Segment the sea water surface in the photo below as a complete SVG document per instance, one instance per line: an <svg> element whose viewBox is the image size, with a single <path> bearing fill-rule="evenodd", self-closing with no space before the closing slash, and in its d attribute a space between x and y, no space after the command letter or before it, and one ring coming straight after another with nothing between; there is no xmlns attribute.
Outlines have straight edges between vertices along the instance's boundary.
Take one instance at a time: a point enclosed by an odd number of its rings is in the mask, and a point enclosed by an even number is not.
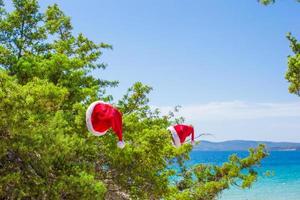
<svg viewBox="0 0 300 200"><path fill-rule="evenodd" d="M257 181L253 185L250 189L243 190L233 186L229 189L224 191L219 198L219 200L300 200L300 151L271 151L269 156L262 161L262 164L258 171L259 171L259 176ZM208 163L220 165L228 160L228 158L231 154L236 153L240 156L244 157L248 155L248 152L242 152L226 151L222 152L210 151L193 151L191 154L191 163ZM265 171L271 171L273 174L270 176L266 176Z"/></svg>

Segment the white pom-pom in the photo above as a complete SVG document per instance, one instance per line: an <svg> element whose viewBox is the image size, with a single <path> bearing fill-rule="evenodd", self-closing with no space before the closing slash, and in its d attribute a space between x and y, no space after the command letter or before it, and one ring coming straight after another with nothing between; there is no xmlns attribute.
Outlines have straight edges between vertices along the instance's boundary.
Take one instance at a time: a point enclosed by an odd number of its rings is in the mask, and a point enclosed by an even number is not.
<svg viewBox="0 0 300 200"><path fill-rule="evenodd" d="M123 141L119 141L117 144L117 147L123 149L125 147L125 143Z"/></svg>

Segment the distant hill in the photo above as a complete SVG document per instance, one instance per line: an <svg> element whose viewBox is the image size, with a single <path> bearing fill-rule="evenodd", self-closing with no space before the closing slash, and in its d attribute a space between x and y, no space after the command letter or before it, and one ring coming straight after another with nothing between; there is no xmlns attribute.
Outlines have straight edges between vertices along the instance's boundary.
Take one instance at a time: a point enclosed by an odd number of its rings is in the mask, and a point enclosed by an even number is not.
<svg viewBox="0 0 300 200"><path fill-rule="evenodd" d="M204 141L200 141L200 144L196 145L193 150L200 151L243 151L256 147L260 144L265 144L268 150L271 151L296 151L294 150L300 151L300 143L280 142L257 141L236 140L227 141L221 142L213 142L202 140Z"/></svg>

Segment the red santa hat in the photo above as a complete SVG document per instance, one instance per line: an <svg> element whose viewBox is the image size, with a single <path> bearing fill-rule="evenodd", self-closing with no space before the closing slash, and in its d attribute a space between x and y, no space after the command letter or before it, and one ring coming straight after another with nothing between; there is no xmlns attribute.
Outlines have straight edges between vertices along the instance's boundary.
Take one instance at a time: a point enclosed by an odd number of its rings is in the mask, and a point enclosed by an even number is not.
<svg viewBox="0 0 300 200"><path fill-rule="evenodd" d="M100 101L96 101L91 104L88 108L86 112L86 122L88 130L94 135L97 136L101 136L105 134L111 127L117 136L119 140L120 141L116 144L120 148L124 148L125 144L122 139L122 116L121 112L108 103L107 103Z"/></svg>
<svg viewBox="0 0 300 200"><path fill-rule="evenodd" d="M171 133L172 139L173 139L173 143L175 147L180 147L185 141L187 137L191 135L191 143L193 146L194 142L194 130L193 126L186 125L180 124L176 124L178 125L175 125L168 127L168 129Z"/></svg>

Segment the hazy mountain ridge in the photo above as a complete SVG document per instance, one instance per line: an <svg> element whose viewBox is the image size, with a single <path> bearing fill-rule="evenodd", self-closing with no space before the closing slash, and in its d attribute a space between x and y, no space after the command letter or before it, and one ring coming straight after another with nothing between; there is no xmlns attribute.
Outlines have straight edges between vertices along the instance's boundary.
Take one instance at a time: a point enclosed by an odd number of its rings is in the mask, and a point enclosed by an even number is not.
<svg viewBox="0 0 300 200"><path fill-rule="evenodd" d="M201 143L197 145L195 145L194 150L199 151L243 151L256 147L260 144L265 144L268 150L271 151L287 151L294 150L300 151L300 143L286 142L278 142L260 141L234 140L219 142L212 142L204 140L199 142Z"/></svg>

